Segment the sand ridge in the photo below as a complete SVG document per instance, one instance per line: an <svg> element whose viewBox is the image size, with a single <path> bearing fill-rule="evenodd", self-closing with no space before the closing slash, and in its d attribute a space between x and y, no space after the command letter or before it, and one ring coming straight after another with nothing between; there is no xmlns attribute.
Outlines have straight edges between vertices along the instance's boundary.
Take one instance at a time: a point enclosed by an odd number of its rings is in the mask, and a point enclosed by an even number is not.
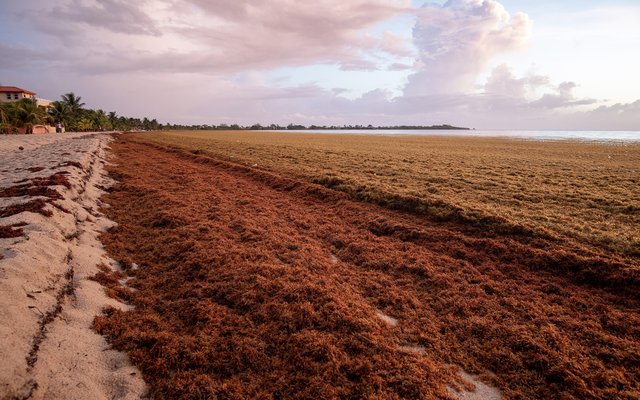
<svg viewBox="0 0 640 400"><path fill-rule="evenodd" d="M126 309L125 305L105 296L103 289L98 283L87 279L96 274L99 264L118 266L106 256L97 236L113 224L99 213L101 190L111 184L104 171L106 149L112 137L107 133L74 134L31 136L21 135L0 137L0 151L3 155L0 165L0 227L8 227L0 239L0 344L0 399L47 399L59 398L74 399L139 398L147 391L138 369L133 367L124 354L111 350L103 338L91 330L93 319L105 305Z"/></svg>

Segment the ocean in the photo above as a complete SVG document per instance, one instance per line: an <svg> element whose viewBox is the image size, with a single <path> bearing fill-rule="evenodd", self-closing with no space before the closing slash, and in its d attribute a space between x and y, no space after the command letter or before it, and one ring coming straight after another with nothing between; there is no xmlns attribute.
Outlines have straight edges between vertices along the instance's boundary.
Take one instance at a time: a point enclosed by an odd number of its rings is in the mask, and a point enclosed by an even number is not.
<svg viewBox="0 0 640 400"><path fill-rule="evenodd" d="M286 130L277 132L305 133L336 134L375 135L396 135L419 136L445 136L468 137L490 137L553 141L558 140L574 140L591 142L640 142L640 131L546 131L504 130L381 130L367 130L362 130Z"/></svg>

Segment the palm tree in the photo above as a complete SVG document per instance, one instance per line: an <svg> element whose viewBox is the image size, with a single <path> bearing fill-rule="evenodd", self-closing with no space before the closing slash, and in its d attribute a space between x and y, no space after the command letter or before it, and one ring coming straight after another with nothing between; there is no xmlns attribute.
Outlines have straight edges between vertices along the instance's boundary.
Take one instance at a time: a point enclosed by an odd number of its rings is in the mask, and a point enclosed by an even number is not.
<svg viewBox="0 0 640 400"><path fill-rule="evenodd" d="M65 103L69 107L70 113L67 122L67 126L70 130L74 130L79 129L78 125L79 121L83 118L83 108L85 104L81 101L82 99L81 97L76 95L72 92L70 92L61 96L61 102Z"/></svg>
<svg viewBox="0 0 640 400"><path fill-rule="evenodd" d="M66 94L61 96L62 98L62 102L66 103L74 114L78 113L84 107L85 103L81 102L82 97L76 95L72 92Z"/></svg>
<svg viewBox="0 0 640 400"><path fill-rule="evenodd" d="M6 123L9 121L10 103L0 103L0 123Z"/></svg>
<svg viewBox="0 0 640 400"><path fill-rule="evenodd" d="M71 109L67 103L62 101L56 101L51 104L48 113L53 119L55 123L60 123L65 127L72 114Z"/></svg>
<svg viewBox="0 0 640 400"><path fill-rule="evenodd" d="M34 125L43 123L46 116L45 112L37 106L35 99L21 99L13 104L14 109L13 112L16 126L20 128L25 128L25 134L32 134Z"/></svg>
<svg viewBox="0 0 640 400"><path fill-rule="evenodd" d="M103 130L108 127L110 123L106 114L103 110L100 109L96 110L92 110L89 114L89 118L92 122L94 127L99 130Z"/></svg>
<svg viewBox="0 0 640 400"><path fill-rule="evenodd" d="M5 122L7 122L8 118L8 104L10 103L0 103L0 123Z"/></svg>
<svg viewBox="0 0 640 400"><path fill-rule="evenodd" d="M8 133L11 131L11 127L10 120L11 120L10 115L12 112L12 108L11 103L0 103L0 133Z"/></svg>
<svg viewBox="0 0 640 400"><path fill-rule="evenodd" d="M77 126L77 130L85 132L86 131L92 131L96 129L96 127L95 123L92 119L85 117L83 117L78 121Z"/></svg>

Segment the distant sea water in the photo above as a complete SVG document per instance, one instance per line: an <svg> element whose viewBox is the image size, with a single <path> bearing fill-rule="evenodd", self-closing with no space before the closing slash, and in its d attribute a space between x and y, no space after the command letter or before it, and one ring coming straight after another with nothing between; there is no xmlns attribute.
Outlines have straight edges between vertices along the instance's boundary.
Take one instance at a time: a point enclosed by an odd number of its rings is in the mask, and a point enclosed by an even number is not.
<svg viewBox="0 0 640 400"><path fill-rule="evenodd" d="M337 134L378 135L432 136L473 137L482 137L515 138L521 139L550 141L557 140L572 140L592 142L640 142L640 131L532 131L510 130L381 130L365 130L288 130L279 132L302 133Z"/></svg>

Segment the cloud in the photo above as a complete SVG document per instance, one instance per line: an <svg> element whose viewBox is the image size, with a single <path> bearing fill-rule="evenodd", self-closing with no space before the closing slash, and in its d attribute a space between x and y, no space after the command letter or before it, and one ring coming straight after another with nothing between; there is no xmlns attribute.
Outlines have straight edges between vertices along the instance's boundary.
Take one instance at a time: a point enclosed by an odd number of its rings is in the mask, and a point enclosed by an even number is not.
<svg viewBox="0 0 640 400"><path fill-rule="evenodd" d="M291 0L228 1L180 0L151 0L133 3L122 0L63 0L55 2L42 2L35 0L25 0L19 3L12 3L6 8L10 13L21 17L39 36L32 36L33 42L44 48L53 49L63 54L69 68L88 74L145 71L153 73L178 73L227 74L245 71L307 65L318 63L341 65L344 70L372 70L382 68L370 58L377 53L394 54L407 54L402 39L390 33L373 36L367 31L378 23L411 10L410 0L320 0L312 2L302 2Z"/></svg>
<svg viewBox="0 0 640 400"><path fill-rule="evenodd" d="M409 78L404 92L410 95L422 95L436 93L457 93L471 90L479 73L485 69L489 61L496 55L521 48L527 43L532 27L531 19L525 13L517 13L511 16L500 3L494 0L449 0L442 6L427 4L417 12L417 22L413 31L414 44L418 49L421 68Z"/></svg>
<svg viewBox="0 0 640 400"><path fill-rule="evenodd" d="M552 85L551 77L530 73L518 79L509 67L504 64L495 68L484 86L484 93L495 102L499 99L510 108L517 106L533 109L562 109L595 104L599 100L586 98L580 99L574 95L574 90L578 85L574 82L563 82L557 85Z"/></svg>
<svg viewBox="0 0 640 400"><path fill-rule="evenodd" d="M388 71L402 71L411 70L414 68L414 64L398 63L391 63L387 68Z"/></svg>
<svg viewBox="0 0 640 400"><path fill-rule="evenodd" d="M640 99L634 102L628 103L618 103L611 106L601 106L593 110L586 111L573 116L571 120L566 122L566 126L570 129L601 130L617 130L640 131Z"/></svg>
<svg viewBox="0 0 640 400"><path fill-rule="evenodd" d="M409 57L415 55L409 44L409 40L393 33L389 31L385 31L382 36L380 43L380 48L386 52L392 55L399 57Z"/></svg>
<svg viewBox="0 0 640 400"><path fill-rule="evenodd" d="M577 84L573 82L554 83L551 77L530 72L520 77L516 76L508 65L504 64L494 68L486 82L479 85L478 78L496 56L526 47L531 34L532 20L524 13L510 14L497 0L450 0L441 6L428 3L417 11L417 18L413 33L414 45L419 53L414 67L417 71L409 76L402 95L388 102L386 109L395 112L399 119L414 118L429 121L439 120L471 126L496 128L523 127L549 128L552 121L569 128L577 125L577 118L585 118L588 112L583 107L599 103L597 99L577 98L574 93Z"/></svg>
<svg viewBox="0 0 640 400"><path fill-rule="evenodd" d="M376 70L379 68L377 64L371 61L363 59L355 59L353 60L345 61L340 63L340 69L343 71L371 71Z"/></svg>
<svg viewBox="0 0 640 400"><path fill-rule="evenodd" d="M140 7L140 3L133 3L121 0L73 0L66 2L57 2L46 12L42 12L43 5L27 0L27 4L34 3L32 7L18 13L37 28L45 32L61 35L67 38L74 34L78 35L80 27L95 29L103 29L115 33L160 36L161 32L154 20Z"/></svg>
<svg viewBox="0 0 640 400"><path fill-rule="evenodd" d="M549 109L559 108L573 107L598 103L598 100L594 99L576 99L573 92L577 85L575 82L561 82L556 88L554 93L546 93L538 100L531 102L531 106Z"/></svg>
<svg viewBox="0 0 640 400"><path fill-rule="evenodd" d="M366 58L366 54L380 50L396 54L403 51L401 40L390 34L384 34L380 39L366 35L366 30L378 23L410 9L410 0L354 0L346 2L339 0L320 0L312 2L303 2L291 0L265 0L259 1L237 0L233 2L219 1L188 0L206 14L201 22L190 20L190 25L173 28L177 34L200 45L203 52L211 62L211 68L266 68L284 65L301 65L313 63L339 63L344 70L377 69L376 65Z"/></svg>
<svg viewBox="0 0 640 400"><path fill-rule="evenodd" d="M151 0L140 2L117 0L62 0L54 2L24 0L1 5L0 20L13 32L26 21L36 21L18 34L0 38L0 69L5 83L28 87L51 99L71 89L81 94L89 106L115 110L123 114L155 117L162 121L190 123L281 123L296 122L308 124L438 124L445 123L482 128L579 129L640 129L640 102L613 105L577 95L578 83L557 81L552 77L532 72L517 74L506 64L487 71L497 56L527 47L533 23L524 13L509 13L497 0L450 0L441 6L429 4L418 9L410 9L410 0L320 0L309 3L291 0ZM322 80L325 75L308 77L313 83L286 84L287 80L275 81L267 75L273 68L302 66L333 63L337 70L358 71L371 79L370 90L354 100L348 82L337 80L333 89ZM404 13L415 14L412 42L400 33L380 30L379 24ZM410 75L405 86L393 92L375 87L377 78L403 73L379 71L404 71ZM490 72L484 83L478 79Z"/></svg>
<svg viewBox="0 0 640 400"><path fill-rule="evenodd" d="M340 38L401 12L406 11L410 8L410 0L352 0L347 2L338 0L317 0L313 2L302 2L294 0L236 0L232 2L224 0L183 0L173 3L176 9L184 9L184 3L194 4L209 16L216 17L228 24L242 24L248 26L252 24L262 27L266 27L276 32L290 32L317 42L325 42L325 38Z"/></svg>
<svg viewBox="0 0 640 400"><path fill-rule="evenodd" d="M54 54L49 51L40 51L29 48L4 44L0 42L0 69L22 69L46 65Z"/></svg>
<svg viewBox="0 0 640 400"><path fill-rule="evenodd" d="M543 97L539 95L530 100L510 97L496 93L457 94L395 97L388 91L380 89L372 90L353 100L341 96L342 90L329 90L313 84L304 84L287 87L273 87L266 81L259 79L235 80L214 76L205 78L195 75L182 75L179 80L166 80L159 86L157 77L150 75L138 75L119 80L115 92L113 77L77 77L74 86L60 85L54 93L61 93L65 90L74 90L83 97L90 107L116 110L122 115L148 116L164 122L199 123L281 124L291 123L339 125L348 124L376 125L421 124L425 125L446 123L483 129L596 129L636 130L640 128L640 102L599 107L595 109L569 112L565 107L555 108L533 107L530 103ZM558 86L550 83L544 87L543 93L555 93ZM33 87L39 87L35 81Z"/></svg>
<svg viewBox="0 0 640 400"><path fill-rule="evenodd" d="M531 74L521 78L517 78L507 64L502 64L493 70L484 87L485 94L497 95L515 99L523 99L540 88L549 85L551 80L548 76L544 76Z"/></svg>

